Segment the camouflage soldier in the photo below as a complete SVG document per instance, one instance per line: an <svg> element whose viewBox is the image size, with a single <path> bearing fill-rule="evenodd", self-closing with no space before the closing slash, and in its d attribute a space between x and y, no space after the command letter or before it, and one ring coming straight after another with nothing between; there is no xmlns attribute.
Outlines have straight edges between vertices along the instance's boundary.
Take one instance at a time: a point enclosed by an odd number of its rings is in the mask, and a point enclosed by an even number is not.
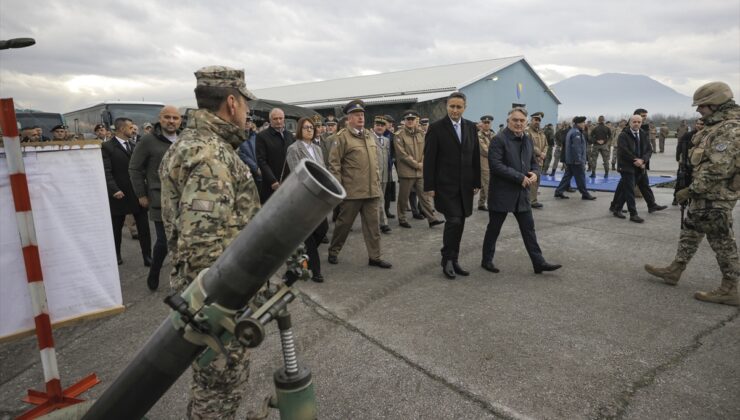
<svg viewBox="0 0 740 420"><path fill-rule="evenodd" d="M482 129L478 131L478 139L480 151L481 173L481 188L479 193L478 210L487 211L487 195L489 183L489 178L488 153L490 143L494 135L493 131L491 129L491 123L494 119L494 117L490 115L483 115L480 120L482 125Z"/></svg>
<svg viewBox="0 0 740 420"><path fill-rule="evenodd" d="M612 137L610 142L611 164L611 169L616 170L617 155L618 143L617 138L618 140L619 135L624 129L627 125L626 120L622 119L618 124L614 130L612 130Z"/></svg>
<svg viewBox="0 0 740 420"><path fill-rule="evenodd" d="M555 134L555 149L553 153L554 157L554 161L552 169L549 176L554 176L557 168L561 161L561 154L564 143L565 137L570 128L569 124L566 122L562 122L560 125L558 130Z"/></svg>
<svg viewBox="0 0 740 420"><path fill-rule="evenodd" d="M255 98L246 87L243 71L221 66L209 66L195 72L197 83L195 94L199 109L195 111L177 141L166 152L159 170L162 189L162 212L172 265L171 287L180 293L194 280L200 271L211 266L229 244L253 217L260 207L258 192L250 171L238 156L236 149L246 138L246 118L249 110L247 99ZM193 362L193 381L187 412L188 418L233 418L242 398L242 387L249 375L249 362L247 349L233 341L226 343L229 356L220 355L204 368Z"/></svg>
<svg viewBox="0 0 740 420"><path fill-rule="evenodd" d="M668 130L669 130L666 122L663 122L661 125L658 137L659 141L659 153L664 153L666 136L667 138L668 134Z"/></svg>
<svg viewBox="0 0 740 420"><path fill-rule="evenodd" d="M555 132L552 124L547 124L544 129L544 133L547 141L547 150L545 158L543 167L541 169L541 174L547 174L552 160L555 143Z"/></svg>
<svg viewBox="0 0 740 420"><path fill-rule="evenodd" d="M651 146L653 151L657 151L656 144L657 134L657 130L654 123L651 121L649 124L649 138Z"/></svg>
<svg viewBox="0 0 740 420"><path fill-rule="evenodd" d="M737 246L732 225L732 212L740 195L740 107L734 102L731 88L723 82L712 82L702 86L694 93L693 102L704 121L706 127L692 138L693 148L689 151L690 161L693 168L693 180L689 187L676 192L676 198L679 203L688 202L688 214L681 231L676 257L668 267L662 268L646 265L646 271L663 279L666 284L676 285L686 266L697 250L705 234L715 254L723 276L720 287L710 292L696 292L694 296L699 300L736 306L739 304L737 285L740 274L740 267Z"/></svg>
<svg viewBox="0 0 740 420"><path fill-rule="evenodd" d="M599 116L597 125L591 130L591 139L593 144L589 158L591 162L591 167L592 169L590 177L594 179L599 155L601 155L605 173L603 178L608 178L609 168L609 148L608 143L612 137L611 131L605 124L605 120L604 116Z"/></svg>
<svg viewBox="0 0 740 420"><path fill-rule="evenodd" d="M534 156L537 160L538 164L542 169L547 149L547 140L543 131L540 126L540 122L544 116L544 112L535 112L530 117L530 123L527 132L532 140L534 148L533 152ZM538 209L543 207L542 203L538 202L538 189L541 179L541 174L537 174L537 181L531 184L529 190L531 207Z"/></svg>

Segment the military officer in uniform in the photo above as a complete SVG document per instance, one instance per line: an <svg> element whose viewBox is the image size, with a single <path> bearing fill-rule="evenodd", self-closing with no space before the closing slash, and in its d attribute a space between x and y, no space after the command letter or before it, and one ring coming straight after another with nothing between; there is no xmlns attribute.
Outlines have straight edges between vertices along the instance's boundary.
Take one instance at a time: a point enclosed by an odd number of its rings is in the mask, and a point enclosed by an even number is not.
<svg viewBox="0 0 740 420"><path fill-rule="evenodd" d="M547 142L547 150L544 162L544 164L541 168L540 174L547 175L553 157L553 153L555 145L555 131L552 124L548 123L545 127L543 131L545 135Z"/></svg>
<svg viewBox="0 0 740 420"><path fill-rule="evenodd" d="M391 269L391 264L381 258L380 237L378 210L380 203L380 173L376 145L369 131L364 128L364 102L360 100L352 100L342 108L347 117L347 127L337 132L330 154L329 169L346 191L346 198L340 205L329 249L328 261L332 264L338 264L338 255L344 244L354 221L359 213L361 218L362 230L369 258L368 265Z"/></svg>
<svg viewBox="0 0 740 420"><path fill-rule="evenodd" d="M250 171L237 155L237 148L246 138L246 124L249 108L247 100L255 98L246 87L243 71L222 66L209 66L195 72L197 83L195 94L199 109L194 112L188 122L187 127L164 155L160 168L162 210L172 265L171 286L178 293L184 291L202 270L211 266L230 243L254 216L260 207L259 195ZM197 363L192 363L193 379L186 417L194 419L216 418L233 419L242 398L242 388L249 375L248 351L245 347L233 340L225 343L229 355L219 354L208 366L202 367Z"/></svg>
<svg viewBox="0 0 740 420"><path fill-rule="evenodd" d="M481 188L479 192L478 206L478 210L487 211L487 202L489 179L490 175L488 163L488 152L490 143L494 136L491 126L494 117L490 115L485 115L480 118L481 129L478 132L478 139L480 151L481 175Z"/></svg>
<svg viewBox="0 0 740 420"><path fill-rule="evenodd" d="M539 168L542 168L547 152L547 140L543 131L540 126L541 121L544 116L544 112L536 112L530 115L530 123L527 132L533 143L534 148L533 152ZM537 171L537 180L529 185L530 203L532 208L538 209L543 207L543 204L538 201L538 189L541 179L540 171Z"/></svg>
<svg viewBox="0 0 740 420"><path fill-rule="evenodd" d="M740 107L734 102L731 88L725 82L710 82L697 89L693 96L693 104L702 117L706 127L692 138L693 148L689 151L690 161L693 168L693 179L690 186L675 193L678 203L688 203L688 213L682 227L676 257L668 267L660 268L650 265L645 266L646 272L661 278L669 285L676 285L690 260L696 252L705 235L715 254L722 274L721 286L709 292L696 292L694 296L698 300L735 306L739 304L737 285L740 274L738 251L734 233L732 212L740 195Z"/></svg>
<svg viewBox="0 0 740 420"><path fill-rule="evenodd" d="M593 144L590 157L592 171L589 177L594 178L596 175L596 168L599 155L601 156L605 173L603 178L608 178L609 168L609 142L612 136L612 133L610 129L605 123L605 116L598 116L597 125L591 130L591 137Z"/></svg>
<svg viewBox="0 0 740 420"><path fill-rule="evenodd" d="M376 143L379 166L380 178L380 204L378 209L380 224L380 228L381 232L387 234L392 230L388 224L388 218L385 212L384 200L385 196L384 192L390 176L389 165L383 163L390 161L390 140L385 135L387 124L384 116L375 116L373 128L373 137Z"/></svg>
<svg viewBox="0 0 740 420"><path fill-rule="evenodd" d="M661 124L660 130L658 135L659 143L659 153L664 153L665 145L665 141L668 135L669 130L666 121Z"/></svg>

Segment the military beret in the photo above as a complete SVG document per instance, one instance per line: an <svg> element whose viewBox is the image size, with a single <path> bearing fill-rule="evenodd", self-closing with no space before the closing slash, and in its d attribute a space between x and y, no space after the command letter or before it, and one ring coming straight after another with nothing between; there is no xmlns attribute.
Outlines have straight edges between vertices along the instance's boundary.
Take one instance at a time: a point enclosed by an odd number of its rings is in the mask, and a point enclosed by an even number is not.
<svg viewBox="0 0 740 420"><path fill-rule="evenodd" d="M575 116L572 121L576 124L580 123L584 123L586 121L586 117L584 116Z"/></svg>
<svg viewBox="0 0 740 420"><path fill-rule="evenodd" d="M409 109L410 110L405 110L403 113L403 119L413 118L417 118L419 117L419 113L417 111Z"/></svg>
<svg viewBox="0 0 740 420"><path fill-rule="evenodd" d="M421 118L420 121L421 124L428 124L429 122L429 118L428 118L424 117L426 118Z"/></svg>
<svg viewBox="0 0 740 420"><path fill-rule="evenodd" d="M384 116L380 115L374 117L374 122L377 123L386 124L387 122Z"/></svg>
<svg viewBox="0 0 740 420"><path fill-rule="evenodd" d="M66 125L62 124L58 125L56 125L50 130L53 131L60 129L67 129L68 127Z"/></svg>
<svg viewBox="0 0 740 420"><path fill-rule="evenodd" d="M542 119L544 118L544 113L539 111L534 113L529 117L533 118L537 118Z"/></svg>
<svg viewBox="0 0 740 420"><path fill-rule="evenodd" d="M494 117L490 115L484 115L480 117L480 121L483 122L492 122L494 119Z"/></svg>
<svg viewBox="0 0 740 420"><path fill-rule="evenodd" d="M194 73L197 81L195 86L214 87L228 87L237 89L244 96L248 99L257 99L255 95L247 89L245 81L244 71L224 66L208 66L200 69Z"/></svg>
<svg viewBox="0 0 740 420"><path fill-rule="evenodd" d="M349 114L353 112L364 112L365 110L365 104L362 100L358 99L356 99L349 102L344 106L343 110L344 114Z"/></svg>
<svg viewBox="0 0 740 420"><path fill-rule="evenodd" d="M103 124L96 124L94 127L94 131L99 130L97 129L105 128L105 125Z"/></svg>

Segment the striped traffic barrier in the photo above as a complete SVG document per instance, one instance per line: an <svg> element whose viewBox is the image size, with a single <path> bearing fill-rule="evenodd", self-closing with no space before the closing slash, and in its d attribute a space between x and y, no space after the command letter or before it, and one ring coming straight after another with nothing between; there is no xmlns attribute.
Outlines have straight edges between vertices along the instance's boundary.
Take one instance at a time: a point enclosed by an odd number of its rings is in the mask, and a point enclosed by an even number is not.
<svg viewBox="0 0 740 420"><path fill-rule="evenodd" d="M52 411L84 401L75 397L98 383L98 379L94 373L87 376L77 383L63 390L61 384L46 296L28 185L22 154L13 100L9 99L0 99L0 127L2 131L4 148L16 214L16 218L21 244L37 338L45 381L45 392L28 390L28 394L23 400L37 406L17 418L19 419L32 419Z"/></svg>

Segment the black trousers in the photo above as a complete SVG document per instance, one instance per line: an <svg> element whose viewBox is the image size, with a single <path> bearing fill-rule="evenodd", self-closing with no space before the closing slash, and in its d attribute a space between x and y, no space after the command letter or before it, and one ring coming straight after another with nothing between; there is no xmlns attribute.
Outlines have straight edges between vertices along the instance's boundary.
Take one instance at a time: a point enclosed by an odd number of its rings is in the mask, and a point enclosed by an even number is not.
<svg viewBox="0 0 740 420"><path fill-rule="evenodd" d="M309 259L308 262L308 266L311 271L313 276L320 275L321 271L320 258L318 252L318 248L321 243L321 241L326 235L328 231L328 223L326 217L317 228L309 236L304 242L306 249L306 253Z"/></svg>
<svg viewBox="0 0 740 420"><path fill-rule="evenodd" d="M441 250L442 260L450 260L457 261L459 256L459 251L465 223L465 217L457 216L449 216L445 215L446 222L445 223L443 233L443 246Z"/></svg>
<svg viewBox="0 0 740 420"><path fill-rule="evenodd" d="M139 213L132 215L134 216L138 232L138 238L141 248L142 256L147 257L151 257L151 240L148 219L148 212L144 209L140 209ZM122 215L111 215L116 254L119 259L121 258L122 229L124 225L126 214Z"/></svg>
<svg viewBox="0 0 740 420"><path fill-rule="evenodd" d="M149 275L158 277L165 259L168 251L166 234L163 222L154 221L156 236L156 241L153 248L152 262Z"/></svg>
<svg viewBox="0 0 740 420"><path fill-rule="evenodd" d="M585 172L583 164L566 164L566 169L561 181L555 191L555 194L562 194L570 185L571 178L575 178L578 191L584 196L589 194L586 188Z"/></svg>
<svg viewBox="0 0 740 420"><path fill-rule="evenodd" d="M517 221L521 235L533 266L541 266L545 261L537 241L533 216L530 210L525 212L515 212L513 213ZM493 261L497 239L508 213L502 212L489 211L489 222L485 233L482 254L482 262L486 262Z"/></svg>
<svg viewBox="0 0 740 420"><path fill-rule="evenodd" d="M634 187L637 186L641 193L649 209L656 206L655 197L649 185L649 181L647 171L641 171L637 173L629 173L631 176L631 188L629 188L631 197L634 202L635 198L634 193ZM626 201L628 205L629 214L636 214L636 207L634 208L635 213L632 213L632 210L629 210L629 205L628 198L626 194L628 188L620 180L613 199L611 208L620 212ZM620 172L623 180L627 172Z"/></svg>

